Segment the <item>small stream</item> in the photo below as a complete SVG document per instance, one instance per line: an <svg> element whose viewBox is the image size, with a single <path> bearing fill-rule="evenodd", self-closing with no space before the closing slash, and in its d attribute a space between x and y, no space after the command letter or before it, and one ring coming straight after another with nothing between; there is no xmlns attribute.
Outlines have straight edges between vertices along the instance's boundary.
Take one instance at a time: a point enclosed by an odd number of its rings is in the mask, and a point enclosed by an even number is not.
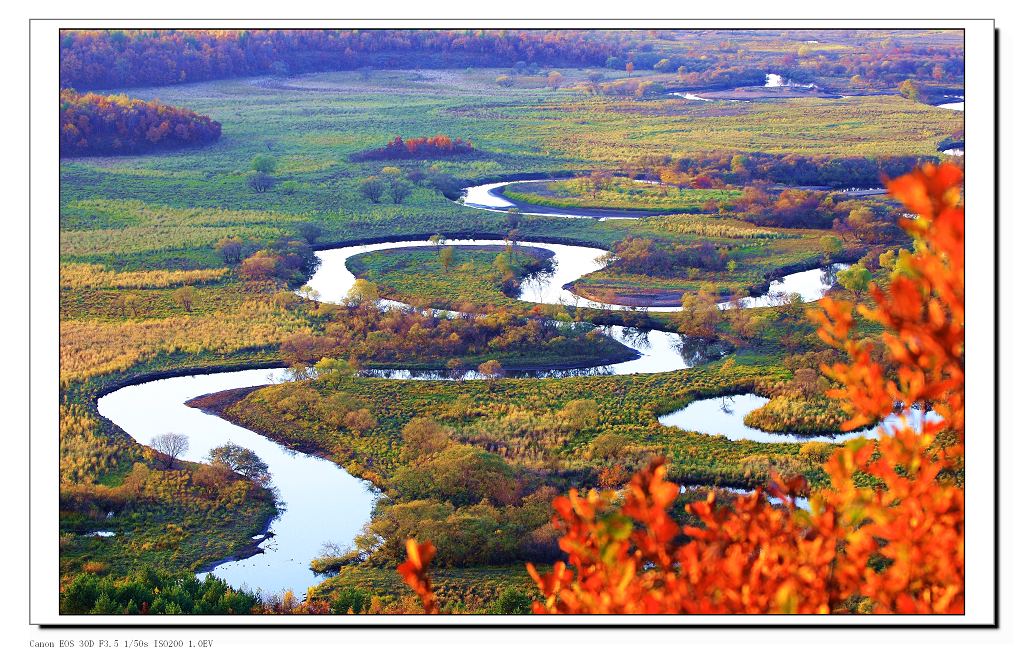
<svg viewBox="0 0 1024 663"><path fill-rule="evenodd" d="M819 435L772 433L747 426L743 421L746 415L766 404L771 399L751 393L696 400L683 408L659 417L659 422L666 426L713 435L720 435L733 440L747 440L760 443L801 443L811 441L839 443L858 437L877 438L879 433L878 427L844 434ZM881 421L880 426L889 431L902 422L898 415L892 415ZM910 424L920 427L921 415L916 411L911 414ZM926 420L934 420L938 417L932 411L925 415Z"/></svg>

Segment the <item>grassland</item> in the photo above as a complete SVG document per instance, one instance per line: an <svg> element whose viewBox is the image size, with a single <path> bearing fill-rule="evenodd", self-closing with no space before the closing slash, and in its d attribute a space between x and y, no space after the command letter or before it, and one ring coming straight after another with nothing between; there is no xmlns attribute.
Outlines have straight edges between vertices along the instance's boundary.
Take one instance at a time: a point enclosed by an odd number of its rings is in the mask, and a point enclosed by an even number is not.
<svg viewBox="0 0 1024 663"><path fill-rule="evenodd" d="M714 189L685 189L616 177L607 182L596 183L590 178L575 178L553 182L531 182L515 184L505 187L502 193L505 197L516 202L553 207L637 210L648 210L654 212L701 212L709 204L716 210L719 203L725 203L741 195L740 190Z"/></svg>
<svg viewBox="0 0 1024 663"><path fill-rule="evenodd" d="M588 476L593 483L605 460L588 457L588 443L601 432L620 433L632 441L630 448L617 460L624 466L640 465L651 453L663 453L672 459L672 476L687 483L718 483L746 485L766 479L771 459L796 459L800 444L762 445L668 428L658 423L656 415L684 406L687 402L705 395L750 391L762 382L783 382L791 375L786 368L772 365L771 356L743 354L735 358L680 372L650 375L566 378L555 380L521 378L501 380L499 384L361 379L277 385L258 389L226 409L226 418L303 450L320 452L352 472L386 488L390 474L400 467L400 431L413 417L432 417L467 439L482 436L498 442L508 460L554 472L572 472L577 479ZM318 418L316 405L337 391L370 404L379 427L358 436ZM591 423L578 428L569 427L559 413L569 400L590 399L597 403L598 413Z"/></svg>
<svg viewBox="0 0 1024 663"><path fill-rule="evenodd" d="M478 246L451 247L451 263L446 269L441 258L441 248L395 249L357 255L349 259L348 267L357 276L377 284L383 295L436 308L454 309L463 304L506 306L523 277L549 266L552 252L531 247L508 248L496 245L492 247Z"/></svg>
<svg viewBox="0 0 1024 663"><path fill-rule="evenodd" d="M505 173L614 168L637 157L658 154L681 156L692 152L719 149L776 153L848 155L901 154L934 155L937 143L962 125L962 117L897 97L882 96L827 100L776 100L751 104L717 105L672 98L632 101L583 96L571 90L504 89L493 82L495 71L477 70L470 72L378 72L367 82L354 73L331 73L288 79L248 79L132 91L133 96L156 97L210 115L223 123L223 138L216 144L197 150L146 156L65 160L62 164L61 219L63 260L90 260L120 267L214 266L217 260L208 247L222 235L281 236L306 220L324 224L324 241L412 233L501 230L494 214L447 204L435 191L419 186L402 205L368 203L357 191L359 178L377 171L381 165L349 163L349 154L383 144L395 135L431 135L442 131L471 139L481 153L470 159L422 163L463 178L490 178ZM258 194L245 185L252 158L265 153L277 158L276 187ZM561 234L582 239L582 229ZM571 78L583 72L562 72Z"/></svg>

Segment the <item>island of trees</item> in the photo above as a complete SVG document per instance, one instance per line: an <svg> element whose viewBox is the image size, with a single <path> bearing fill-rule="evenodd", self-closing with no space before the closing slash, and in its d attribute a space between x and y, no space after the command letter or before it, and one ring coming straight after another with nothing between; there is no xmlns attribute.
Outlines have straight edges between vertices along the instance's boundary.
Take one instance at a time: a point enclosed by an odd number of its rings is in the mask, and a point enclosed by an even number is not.
<svg viewBox="0 0 1024 663"><path fill-rule="evenodd" d="M60 156L79 156L129 154L206 144L217 140L221 134L221 123L186 109L166 105L159 102L131 98L126 95L103 95L92 93L81 94L72 89L65 89L60 92Z"/></svg>

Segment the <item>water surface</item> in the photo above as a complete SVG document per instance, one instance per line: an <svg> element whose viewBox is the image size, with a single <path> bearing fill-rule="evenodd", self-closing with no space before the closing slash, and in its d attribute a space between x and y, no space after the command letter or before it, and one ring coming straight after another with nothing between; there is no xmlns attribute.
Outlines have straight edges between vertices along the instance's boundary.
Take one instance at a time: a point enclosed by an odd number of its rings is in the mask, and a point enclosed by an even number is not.
<svg viewBox="0 0 1024 663"><path fill-rule="evenodd" d="M189 448L184 458L191 461L204 461L211 449L230 441L254 452L269 465L273 483L285 504L283 512L270 526L275 535L262 543L263 554L218 565L212 572L233 586L274 593L290 589L302 596L308 587L320 581L307 566L327 541L348 545L369 517L377 493L368 482L355 478L330 461L290 450L268 438L218 417L185 405L186 401L198 396L229 389L268 384L285 378L286 369L262 369L169 378L125 387L98 399L99 412L122 428L138 442L146 445L156 435L173 432L189 436Z"/></svg>

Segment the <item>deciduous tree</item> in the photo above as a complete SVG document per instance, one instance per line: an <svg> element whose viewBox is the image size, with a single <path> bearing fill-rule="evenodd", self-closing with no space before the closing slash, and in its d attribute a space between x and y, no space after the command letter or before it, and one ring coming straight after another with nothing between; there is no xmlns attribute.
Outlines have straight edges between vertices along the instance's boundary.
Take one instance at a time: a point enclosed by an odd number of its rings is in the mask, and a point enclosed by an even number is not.
<svg viewBox="0 0 1024 663"><path fill-rule="evenodd" d="M170 469L174 467L175 461L182 455L187 452L189 445L188 437L181 434L169 432L155 436L151 440L150 444L154 449L162 454L166 457L166 467Z"/></svg>

